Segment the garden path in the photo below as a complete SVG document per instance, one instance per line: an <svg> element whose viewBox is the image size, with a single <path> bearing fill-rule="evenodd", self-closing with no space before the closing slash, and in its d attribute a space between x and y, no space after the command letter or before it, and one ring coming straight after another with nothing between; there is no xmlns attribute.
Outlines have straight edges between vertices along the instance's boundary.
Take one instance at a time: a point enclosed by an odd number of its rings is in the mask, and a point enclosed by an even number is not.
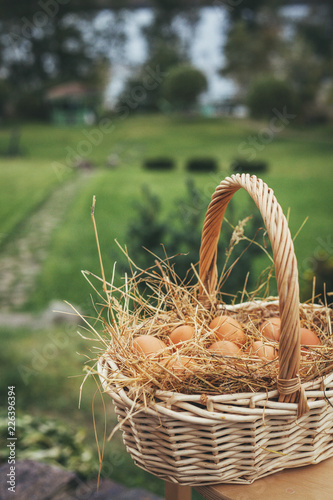
<svg viewBox="0 0 333 500"><path fill-rule="evenodd" d="M54 231L61 223L76 193L80 187L92 173L88 172L79 172L79 173L52 191L42 204L26 219L13 237L1 248L0 255L0 314L8 313L21 308L26 302L29 296L33 292L37 276L46 257L48 248L52 241Z"/></svg>

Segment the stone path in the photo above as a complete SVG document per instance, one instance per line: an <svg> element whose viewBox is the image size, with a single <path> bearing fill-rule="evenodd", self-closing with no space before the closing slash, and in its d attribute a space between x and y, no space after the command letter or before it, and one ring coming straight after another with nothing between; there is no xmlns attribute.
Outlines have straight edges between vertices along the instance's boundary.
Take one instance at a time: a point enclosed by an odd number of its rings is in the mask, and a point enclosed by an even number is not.
<svg viewBox="0 0 333 500"><path fill-rule="evenodd" d="M34 289L35 281L48 250L54 230L62 221L78 189L91 173L77 173L79 174L54 190L40 207L25 221L19 231L1 249L0 256L0 312L10 312L24 305L29 295Z"/></svg>

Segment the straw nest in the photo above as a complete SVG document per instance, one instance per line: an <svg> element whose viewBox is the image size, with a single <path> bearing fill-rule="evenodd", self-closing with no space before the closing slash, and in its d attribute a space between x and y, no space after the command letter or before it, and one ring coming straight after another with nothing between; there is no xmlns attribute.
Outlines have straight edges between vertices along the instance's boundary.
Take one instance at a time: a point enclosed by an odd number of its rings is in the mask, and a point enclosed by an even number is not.
<svg viewBox="0 0 333 500"><path fill-rule="evenodd" d="M264 320L279 315L278 300L274 298L255 300L255 295L248 296L242 295L243 302L233 307L223 303L218 295L210 310L206 310L198 300L198 286L179 282L168 259L156 262L156 266L144 271L134 270L132 277L125 277L124 286L118 287L103 280L106 299L101 308L98 326L93 329L100 341L98 356L113 360L119 370L109 373L107 383L113 387L121 387L140 392L151 398L156 390L174 391L185 394L224 394L275 390L279 364L278 358L268 361L250 353L250 348L254 341L261 340L279 350L278 343L263 338L259 328ZM320 346L302 348L300 370L299 374L303 382L323 376L333 370L333 342L331 329L332 309L326 305L308 303L299 305L301 327L313 330L320 339ZM247 339L238 356L220 355L207 350L216 339L215 334L208 326L213 318L224 313L231 316L242 324ZM165 343L166 347L153 356L147 356L133 348L133 340L141 334L156 337ZM177 327L185 324L194 327L194 337L176 348L169 340L170 333Z"/></svg>

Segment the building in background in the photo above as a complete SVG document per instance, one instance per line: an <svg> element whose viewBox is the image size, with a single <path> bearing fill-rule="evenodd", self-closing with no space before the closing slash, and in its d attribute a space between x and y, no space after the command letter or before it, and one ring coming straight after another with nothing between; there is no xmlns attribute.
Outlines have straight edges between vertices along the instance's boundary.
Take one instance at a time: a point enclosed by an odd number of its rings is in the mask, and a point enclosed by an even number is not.
<svg viewBox="0 0 333 500"><path fill-rule="evenodd" d="M85 124L90 125L95 123L98 111L98 105L100 101L100 93L95 89L79 82L69 82L51 88L46 94L46 100L50 108L50 116L52 123L59 125L81 125Z"/></svg>

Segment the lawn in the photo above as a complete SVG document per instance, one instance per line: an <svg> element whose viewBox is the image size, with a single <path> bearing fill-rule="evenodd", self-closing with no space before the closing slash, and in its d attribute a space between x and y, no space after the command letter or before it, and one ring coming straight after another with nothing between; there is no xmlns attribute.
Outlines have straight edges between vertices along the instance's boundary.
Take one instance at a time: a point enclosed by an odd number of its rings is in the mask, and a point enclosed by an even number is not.
<svg viewBox="0 0 333 500"><path fill-rule="evenodd" d="M54 187L58 186L59 182L52 169L42 160L27 158L21 158L17 159L2 159L0 171L0 236L0 244L10 237L12 232L42 203Z"/></svg>
<svg viewBox="0 0 333 500"><path fill-rule="evenodd" d="M290 209L290 229L294 236L307 217L308 221L295 242L300 274L304 272L312 255L323 245L330 246L332 199L331 195L333 143L326 128L307 130L288 127L266 145L260 142L267 127L264 123L225 119L184 119L160 116L136 116L123 120L115 120L113 130L103 135L98 128L62 128L34 125L22 126L22 142L29 155L29 159L11 160L11 167L1 171L4 197L9 197L8 210L17 224L28 211L37 206L52 186L63 181L73 172L69 159L82 148L83 142L90 145L88 158L98 166L84 181L81 188L73 200L62 224L55 231L51 246L38 278L38 284L27 304L28 309L42 309L52 298L65 299L80 305L85 305L90 291L80 274L81 268L99 273L96 244L89 213L94 194L97 198L96 217L107 276L111 275L114 261L120 258L115 238L123 245L128 244L127 228L129 220L135 218L134 202L142 197L142 186L146 185L161 199L161 214L172 226L175 201L186 197L186 180L191 176L202 192L197 208L204 214L211 195L218 184L230 171L230 163L243 152L269 162L269 170L261 176L274 191L286 214ZM186 159L198 156L212 156L219 161L219 173L189 175L185 170ZM143 158L168 155L176 160L176 170L168 172L148 172L141 168ZM246 213L248 202L246 193L236 193L235 203ZM104 168L109 154L118 155L119 166L113 169ZM2 219L2 226L6 227L8 216ZM20 184L29 185L29 189L20 188ZM93 138L99 145L92 145ZM247 209L255 211L255 207Z"/></svg>

